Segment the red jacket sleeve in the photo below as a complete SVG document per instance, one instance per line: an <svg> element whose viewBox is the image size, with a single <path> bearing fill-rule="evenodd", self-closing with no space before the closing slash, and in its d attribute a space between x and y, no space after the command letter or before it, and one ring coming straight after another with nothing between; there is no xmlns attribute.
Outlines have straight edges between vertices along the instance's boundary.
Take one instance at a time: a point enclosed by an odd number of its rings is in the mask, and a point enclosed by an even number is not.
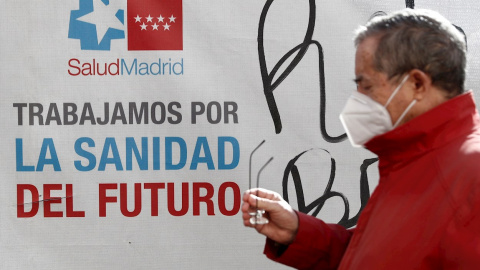
<svg viewBox="0 0 480 270"><path fill-rule="evenodd" d="M479 269L480 263L480 200L477 199L475 205L473 205L471 212L467 215L462 215L463 206L457 210L457 216L449 223L447 227L440 245L440 252L442 261L443 269Z"/></svg>
<svg viewBox="0 0 480 270"><path fill-rule="evenodd" d="M277 262L299 269L336 269L340 262L346 249L354 230L348 230L339 225L333 224L327 224L321 220L303 213L297 212L299 220L299 228L294 242L287 246L280 246L268 238L264 252L267 257Z"/></svg>

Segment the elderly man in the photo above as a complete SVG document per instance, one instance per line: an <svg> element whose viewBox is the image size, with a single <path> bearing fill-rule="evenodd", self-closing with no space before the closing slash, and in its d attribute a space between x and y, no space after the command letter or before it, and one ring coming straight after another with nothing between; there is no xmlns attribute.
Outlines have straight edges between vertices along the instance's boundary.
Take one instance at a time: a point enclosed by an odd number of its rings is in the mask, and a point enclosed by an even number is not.
<svg viewBox="0 0 480 270"><path fill-rule="evenodd" d="M277 193L265 190L250 190L245 193L242 207L244 224L267 236L265 252L268 257L283 264L302 269L480 269L480 120L471 92L464 93L466 47L463 35L449 22L438 13L424 10L403 10L390 15L375 18L357 32L356 39L355 71L357 88L348 101L340 117L353 146L363 146L379 156L380 181L361 215L356 228L349 230L334 224L327 224L316 218L294 211ZM270 223L266 224L251 224L249 212L256 206L265 210Z"/></svg>

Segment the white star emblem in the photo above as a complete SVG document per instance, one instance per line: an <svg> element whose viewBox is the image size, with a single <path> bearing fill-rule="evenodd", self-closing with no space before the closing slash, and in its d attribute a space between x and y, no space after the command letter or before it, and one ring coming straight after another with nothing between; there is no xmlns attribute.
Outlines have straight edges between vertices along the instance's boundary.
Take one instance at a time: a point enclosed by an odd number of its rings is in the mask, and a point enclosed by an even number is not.
<svg viewBox="0 0 480 270"><path fill-rule="evenodd" d="M144 22L141 26L140 24L141 28L141 30L147 30L147 24L146 26Z"/></svg>
<svg viewBox="0 0 480 270"><path fill-rule="evenodd" d="M142 17L141 18L138 14L135 18L134 16L135 22L140 22Z"/></svg>
<svg viewBox="0 0 480 270"><path fill-rule="evenodd" d="M152 22L153 17L150 16L150 13L147 18L146 16L147 22Z"/></svg>
<svg viewBox="0 0 480 270"><path fill-rule="evenodd" d="M163 24L164 30L164 31L167 30L169 30L170 26L170 24L169 26L167 22L164 26Z"/></svg>
<svg viewBox="0 0 480 270"><path fill-rule="evenodd" d="M164 17L161 16L161 14L158 18L157 16L158 22L164 22Z"/></svg>
<svg viewBox="0 0 480 270"><path fill-rule="evenodd" d="M152 26L153 29L151 30L158 30L158 28L159 24L158 26L155 22Z"/></svg>
<svg viewBox="0 0 480 270"><path fill-rule="evenodd" d="M172 16L174 15L172 13L171 17L169 17L170 22L175 22L176 17Z"/></svg>
<svg viewBox="0 0 480 270"><path fill-rule="evenodd" d="M93 24L96 26L97 40L99 44L110 27L111 28L121 30L125 27L124 26L115 15L119 9L111 5L106 6L101 0L93 0L93 11L85 15L77 18L77 20Z"/></svg>

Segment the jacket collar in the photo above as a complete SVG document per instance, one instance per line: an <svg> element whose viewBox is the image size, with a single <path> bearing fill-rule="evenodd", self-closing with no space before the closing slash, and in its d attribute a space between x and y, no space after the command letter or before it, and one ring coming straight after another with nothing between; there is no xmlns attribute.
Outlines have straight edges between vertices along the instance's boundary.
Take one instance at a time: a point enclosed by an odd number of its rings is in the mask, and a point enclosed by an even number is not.
<svg viewBox="0 0 480 270"><path fill-rule="evenodd" d="M379 156L380 162L380 170L391 165L407 162L418 156L442 146L456 138L472 131L475 127L480 125L480 121L474 100L473 93L470 91L453 98L447 101L402 125L388 132L373 138L365 144L366 148Z"/></svg>

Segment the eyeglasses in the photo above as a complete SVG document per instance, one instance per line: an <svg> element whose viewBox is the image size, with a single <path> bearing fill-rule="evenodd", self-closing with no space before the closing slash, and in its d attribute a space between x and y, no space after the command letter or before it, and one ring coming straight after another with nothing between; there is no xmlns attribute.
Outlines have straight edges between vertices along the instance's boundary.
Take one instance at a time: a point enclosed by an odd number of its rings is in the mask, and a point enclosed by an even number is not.
<svg viewBox="0 0 480 270"><path fill-rule="evenodd" d="M249 212L250 217L251 216L250 220L249 220L252 225L263 225L268 223L269 221L265 216L264 218L265 210L261 209L258 209L258 200L257 198L255 207L255 211ZM251 190L252 186L251 172L252 168L252 157L256 150L258 150L265 142L265 140L264 140L251 152L249 162L249 190ZM265 168L273 159L273 157L270 157L270 158L260 169L257 174L256 188L257 188L256 196L258 197L258 191L260 179L260 175L261 173Z"/></svg>

